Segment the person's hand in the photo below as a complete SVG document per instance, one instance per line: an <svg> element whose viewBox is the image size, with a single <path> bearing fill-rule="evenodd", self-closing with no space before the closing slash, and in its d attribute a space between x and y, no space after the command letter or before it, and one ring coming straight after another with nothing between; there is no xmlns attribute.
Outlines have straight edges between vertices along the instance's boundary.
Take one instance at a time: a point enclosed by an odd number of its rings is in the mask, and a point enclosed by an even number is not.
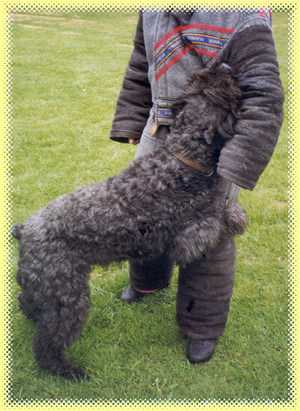
<svg viewBox="0 0 300 411"><path fill-rule="evenodd" d="M139 143L139 139L135 138L129 138L129 144L132 144L137 145Z"/></svg>

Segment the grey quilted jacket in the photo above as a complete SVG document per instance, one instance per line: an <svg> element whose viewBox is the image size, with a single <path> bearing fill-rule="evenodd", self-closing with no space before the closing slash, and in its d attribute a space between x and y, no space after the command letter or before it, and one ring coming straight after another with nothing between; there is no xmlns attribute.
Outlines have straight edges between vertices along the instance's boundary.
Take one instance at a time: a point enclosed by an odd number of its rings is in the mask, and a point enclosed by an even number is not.
<svg viewBox="0 0 300 411"><path fill-rule="evenodd" d="M140 138L150 113L158 124L172 124L172 105L180 98L191 75L205 65L217 60L224 61L232 67L238 78L242 92L241 106L235 123L228 121L220 132L225 142L220 154L217 171L221 176L243 188L253 189L270 159L277 142L282 121L283 94L271 26L271 14L267 11L259 10L237 12L213 11L183 12L176 13L168 12L140 12L134 43L134 47L118 100L110 137L115 141L128 142L128 138Z"/></svg>

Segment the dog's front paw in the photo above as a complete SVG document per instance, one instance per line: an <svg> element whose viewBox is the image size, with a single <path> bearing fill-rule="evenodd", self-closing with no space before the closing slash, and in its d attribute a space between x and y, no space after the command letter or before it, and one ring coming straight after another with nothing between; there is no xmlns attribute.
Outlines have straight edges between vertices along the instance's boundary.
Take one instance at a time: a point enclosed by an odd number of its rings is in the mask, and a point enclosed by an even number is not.
<svg viewBox="0 0 300 411"><path fill-rule="evenodd" d="M207 250L207 243L201 240L201 238L189 237L182 236L176 240L172 258L178 264L183 266L188 264L202 257L202 256Z"/></svg>
<svg viewBox="0 0 300 411"><path fill-rule="evenodd" d="M247 216L245 212L240 206L239 204L235 203L233 203L227 210L226 208L225 216L227 231L232 235L240 235L244 233L247 226Z"/></svg>
<svg viewBox="0 0 300 411"><path fill-rule="evenodd" d="M219 240L221 232L221 227L220 222L216 217L211 217L199 222L192 224L184 229L175 240L174 255L174 259L177 263L185 265L203 257L203 255L209 250L214 248L217 244Z"/></svg>

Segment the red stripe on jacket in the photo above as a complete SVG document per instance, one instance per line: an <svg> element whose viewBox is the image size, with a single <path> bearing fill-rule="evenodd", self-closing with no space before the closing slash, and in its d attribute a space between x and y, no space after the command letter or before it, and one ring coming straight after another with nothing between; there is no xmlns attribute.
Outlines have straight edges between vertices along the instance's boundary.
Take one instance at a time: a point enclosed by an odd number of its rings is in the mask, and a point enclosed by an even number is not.
<svg viewBox="0 0 300 411"><path fill-rule="evenodd" d="M155 49L159 48L162 44L163 44L171 37L175 34L182 31L196 28L198 29L214 31L221 33L225 33L229 34L234 32L234 30L235 29L226 27L220 26L211 25L203 23L191 23L193 24L178 26L176 27L164 35L159 41L155 43L154 48Z"/></svg>
<svg viewBox="0 0 300 411"><path fill-rule="evenodd" d="M185 47L179 52L167 63L157 72L155 76L156 80L158 80L175 64L182 58L191 50L195 51L197 54L201 55L205 55L209 57L215 57L217 54L217 52L211 51L201 48L196 48L192 45L190 45Z"/></svg>

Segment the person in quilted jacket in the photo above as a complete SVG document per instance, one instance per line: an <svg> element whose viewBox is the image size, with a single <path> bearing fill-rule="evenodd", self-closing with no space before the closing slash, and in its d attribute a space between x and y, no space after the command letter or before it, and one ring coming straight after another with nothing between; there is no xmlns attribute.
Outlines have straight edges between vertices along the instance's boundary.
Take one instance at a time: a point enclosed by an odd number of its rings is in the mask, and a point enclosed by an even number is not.
<svg viewBox="0 0 300 411"><path fill-rule="evenodd" d="M242 93L241 106L236 121L227 120L218 132L223 142L216 171L227 182L225 195L229 201L236 201L239 189L253 190L269 161L277 142L282 121L283 95L271 25L272 17L268 10L223 11L195 11L173 12L161 11L157 12L143 11L139 15L133 50L118 99L110 137L114 141L137 144L137 157L147 154L156 146L158 133L166 134L173 120L174 111L172 107L181 96L191 75L217 59L229 65L238 79ZM223 335L228 315L233 288L235 251L233 237L222 238L215 250L209 250L201 259L179 269L176 316L182 334L187 338L186 354L191 363L207 362L213 355L218 338ZM129 304L169 285L173 264L167 254L157 259L148 263L129 262L129 284L122 294L121 299Z"/></svg>

